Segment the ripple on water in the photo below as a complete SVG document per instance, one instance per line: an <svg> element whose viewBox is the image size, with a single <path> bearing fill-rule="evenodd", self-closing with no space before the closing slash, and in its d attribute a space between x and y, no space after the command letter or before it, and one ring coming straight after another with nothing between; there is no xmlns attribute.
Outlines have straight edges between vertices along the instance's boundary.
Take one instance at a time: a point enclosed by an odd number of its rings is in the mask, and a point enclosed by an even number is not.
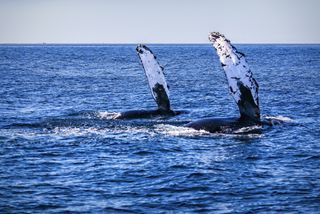
<svg viewBox="0 0 320 214"><path fill-rule="evenodd" d="M5 213L61 213L70 212L93 213L275 213L318 213L320 193L319 123L319 86L319 46L248 45L237 46L248 54L252 70L260 86L259 95L262 112L269 115L262 118L282 122L273 127L263 127L260 133L249 133L261 127L247 127L234 134L214 134L182 127L188 122L209 117L233 117L238 115L238 110L224 85L225 77L220 65L212 57L212 47L205 45L151 45L152 49L162 63L167 65L167 80L171 87L171 105L173 109L184 109L189 111L172 118L161 118L126 120L113 120L124 109L156 109L133 45L65 46L0 46L0 95L0 210Z"/></svg>

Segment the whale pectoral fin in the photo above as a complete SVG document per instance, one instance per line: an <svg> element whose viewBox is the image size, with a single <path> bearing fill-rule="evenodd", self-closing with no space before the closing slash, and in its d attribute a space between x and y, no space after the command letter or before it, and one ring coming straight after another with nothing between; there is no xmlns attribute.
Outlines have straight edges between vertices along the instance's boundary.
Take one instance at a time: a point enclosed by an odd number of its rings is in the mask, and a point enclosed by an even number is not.
<svg viewBox="0 0 320 214"><path fill-rule="evenodd" d="M209 34L209 39L213 44L225 73L227 78L230 92L237 104L240 110L241 118L249 118L255 120L260 120L260 114L258 94L258 89L259 87L245 59L245 55L237 50L224 35L214 32Z"/></svg>
<svg viewBox="0 0 320 214"><path fill-rule="evenodd" d="M166 111L170 111L170 103L168 95L165 90L164 86L158 83L156 83L152 90L155 95L155 100L157 104L159 109L162 110Z"/></svg>
<svg viewBox="0 0 320 214"><path fill-rule="evenodd" d="M237 103L240 112L241 118L242 119L247 119L247 118L255 120L260 120L260 111L259 107L255 102L251 92L249 88L241 83L239 83L238 88L239 86L240 94L240 98Z"/></svg>
<svg viewBox="0 0 320 214"><path fill-rule="evenodd" d="M144 45L138 45L136 49L139 57L143 66L151 91L152 95L158 106L159 110L166 111L170 111L169 91L168 86L166 82L163 70L163 68L157 61L155 56L149 48Z"/></svg>

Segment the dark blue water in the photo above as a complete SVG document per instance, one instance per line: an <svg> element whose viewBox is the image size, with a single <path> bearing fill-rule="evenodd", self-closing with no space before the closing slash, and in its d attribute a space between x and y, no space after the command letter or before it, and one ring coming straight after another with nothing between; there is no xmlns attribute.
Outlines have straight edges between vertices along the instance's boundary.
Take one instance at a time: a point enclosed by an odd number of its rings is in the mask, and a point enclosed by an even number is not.
<svg viewBox="0 0 320 214"><path fill-rule="evenodd" d="M143 70L135 51L135 46L128 45L100 46L0 46L0 213L55 213L59 212L126 213L189 213L193 212L216 213L263 213L267 212L302 213L320 213L320 207L320 80L320 45L236 45L244 53L260 86L260 101L263 117L269 116L285 121L282 125L263 129L261 134L212 134L190 130L182 126L188 122L207 117L232 117L238 115L238 110L228 91L225 77L214 51L210 45L150 45L164 67L171 92L171 104L173 109L190 111L173 118L160 118L120 121L111 119L115 112L137 109L155 109L156 105L151 96Z"/></svg>

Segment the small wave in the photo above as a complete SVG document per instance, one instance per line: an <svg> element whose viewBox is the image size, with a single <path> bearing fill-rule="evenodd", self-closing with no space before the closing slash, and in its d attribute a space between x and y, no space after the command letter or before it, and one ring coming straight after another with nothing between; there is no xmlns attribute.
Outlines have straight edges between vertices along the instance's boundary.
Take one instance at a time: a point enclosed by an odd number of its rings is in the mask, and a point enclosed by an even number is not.
<svg viewBox="0 0 320 214"><path fill-rule="evenodd" d="M100 130L94 127L83 128L73 127L57 127L53 129L52 132L54 134L62 136L81 136L90 134L94 134L99 135L97 134L102 134L107 130Z"/></svg>
<svg viewBox="0 0 320 214"><path fill-rule="evenodd" d="M98 127L56 127L52 130L47 133L62 137L82 137L82 136L86 137L92 135L96 137L119 139L126 139L130 138L132 140L139 140L151 137L153 137L156 133L148 128L142 127L123 126L119 126L115 127L102 127L104 128Z"/></svg>
<svg viewBox="0 0 320 214"><path fill-rule="evenodd" d="M204 177L208 174L201 172L193 172L186 177L191 178L195 178Z"/></svg>
<svg viewBox="0 0 320 214"><path fill-rule="evenodd" d="M155 152L147 151L139 151L132 153L135 155L142 156L153 155L154 153Z"/></svg>
<svg viewBox="0 0 320 214"><path fill-rule="evenodd" d="M27 106L29 107L25 107L19 110L21 113L28 114L34 113L37 109L36 108L32 106Z"/></svg>

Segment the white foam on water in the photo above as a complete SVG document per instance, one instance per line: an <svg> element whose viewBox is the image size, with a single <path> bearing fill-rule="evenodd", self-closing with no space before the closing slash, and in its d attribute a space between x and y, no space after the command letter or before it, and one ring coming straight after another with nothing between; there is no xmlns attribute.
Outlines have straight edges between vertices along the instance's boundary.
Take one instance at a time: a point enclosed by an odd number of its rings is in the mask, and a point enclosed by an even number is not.
<svg viewBox="0 0 320 214"><path fill-rule="evenodd" d="M22 113L26 114L30 114L35 112L37 109L36 108L32 106L28 106L28 107L21 108L19 111Z"/></svg>
<svg viewBox="0 0 320 214"><path fill-rule="evenodd" d="M234 131L233 130L233 134L256 134L253 132L257 131L261 131L262 130L262 126L260 125L253 125L255 126L251 126L243 127Z"/></svg>
<svg viewBox="0 0 320 214"><path fill-rule="evenodd" d="M103 134L104 131L105 133L105 130L100 130L94 127L83 128L79 127L55 127L52 131L52 133L61 136L84 136L90 134L94 134L99 135Z"/></svg>
<svg viewBox="0 0 320 214"><path fill-rule="evenodd" d="M210 134L210 133L204 130L196 130L192 128L187 127L170 125L164 124L160 124L155 126L155 130L160 133L162 134L174 136L201 136Z"/></svg>
<svg viewBox="0 0 320 214"><path fill-rule="evenodd" d="M103 119L107 119L112 120L110 119L115 119L119 116L122 115L118 112L97 112L96 115L98 118Z"/></svg>
<svg viewBox="0 0 320 214"><path fill-rule="evenodd" d="M288 117L280 115L276 115L278 116L264 116L265 119L278 121L283 122L296 122L296 121Z"/></svg>
<svg viewBox="0 0 320 214"><path fill-rule="evenodd" d="M200 136L203 137L215 137L213 136L220 137L228 137L232 138L236 137L255 138L259 138L263 136L262 134L252 133L253 131L262 129L261 128L261 126L259 126L243 127L236 131L231 131L231 129L229 133L211 133L207 131L203 130L196 130L192 128L180 126L176 126L163 124L155 125L155 129L158 133L171 136L192 137Z"/></svg>
<svg viewBox="0 0 320 214"><path fill-rule="evenodd" d="M52 130L48 133L49 137L51 135L54 137L90 137L94 136L92 137L111 138L116 140L119 139L127 139L129 138L134 141L134 140L138 140L155 136L156 134L153 130L147 127L120 126L117 127L113 127L109 128L109 127L104 128L88 127L57 127Z"/></svg>
<svg viewBox="0 0 320 214"><path fill-rule="evenodd" d="M232 132L235 134L242 134L251 133L255 131L259 131L263 128L262 127L261 125L255 125L253 126L243 127Z"/></svg>

